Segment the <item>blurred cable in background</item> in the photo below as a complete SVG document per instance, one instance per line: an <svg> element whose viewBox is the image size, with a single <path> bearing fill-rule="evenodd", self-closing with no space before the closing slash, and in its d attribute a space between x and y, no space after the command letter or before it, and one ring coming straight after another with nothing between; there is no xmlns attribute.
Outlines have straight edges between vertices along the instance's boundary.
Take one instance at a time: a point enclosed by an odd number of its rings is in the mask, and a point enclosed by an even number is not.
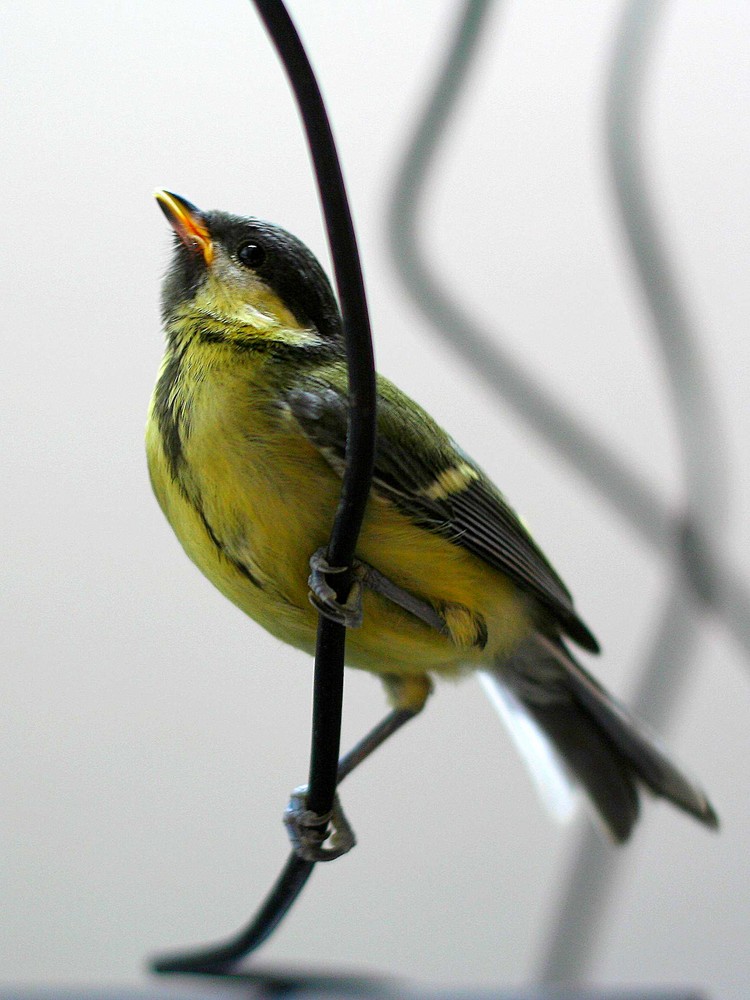
<svg viewBox="0 0 750 1000"><path fill-rule="evenodd" d="M635 472L527 371L498 344L497 331L478 327L444 278L434 274L420 246L420 221L429 210L424 191L479 46L486 18L502 5L484 0L467 0L458 22L454 39L404 155L391 195L388 219L388 242L404 287L443 338L457 350L476 374L569 462L607 502L660 552L665 565L665 592L661 617L639 675L631 706L659 732L667 728L671 708L695 663L693 652L700 629L701 614L708 610L718 613L746 651L750 653L750 597L742 581L722 562L717 543L728 499L729 479L718 416L701 354L700 334L686 307L658 225L643 159L640 114L650 56L666 4L657 0L629 0L625 2L612 54L607 88L604 142L616 209L626 234L635 270L652 317L652 329L664 361L679 444L683 486L682 510L669 511ZM615 851L590 824L583 828L539 965L538 977L541 982L575 982L585 975L620 862Z"/></svg>

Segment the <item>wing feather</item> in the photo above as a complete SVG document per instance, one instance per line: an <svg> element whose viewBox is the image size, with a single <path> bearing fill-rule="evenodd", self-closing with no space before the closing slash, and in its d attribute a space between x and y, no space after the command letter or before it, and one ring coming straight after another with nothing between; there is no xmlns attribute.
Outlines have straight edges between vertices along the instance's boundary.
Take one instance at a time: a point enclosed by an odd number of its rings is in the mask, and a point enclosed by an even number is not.
<svg viewBox="0 0 750 1000"><path fill-rule="evenodd" d="M478 466L461 450L426 412L382 376L378 380L378 436L372 489L390 501L416 524L469 551L502 572L537 599L551 615L561 630L587 650L598 651L597 641L575 612L572 596L508 503ZM340 475L344 464L348 403L340 368L324 377L319 372L286 394L283 401L305 434Z"/></svg>

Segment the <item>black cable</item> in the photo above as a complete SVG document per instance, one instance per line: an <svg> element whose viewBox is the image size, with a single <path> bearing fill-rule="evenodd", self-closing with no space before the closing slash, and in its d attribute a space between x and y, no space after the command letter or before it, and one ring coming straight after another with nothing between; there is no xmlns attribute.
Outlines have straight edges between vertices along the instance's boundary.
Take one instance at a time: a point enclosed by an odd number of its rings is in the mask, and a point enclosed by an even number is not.
<svg viewBox="0 0 750 1000"><path fill-rule="evenodd" d="M438 330L483 379L508 402L590 482L654 547L668 553L672 574L671 587L649 658L632 701L637 712L662 729L668 713L667 691L683 678L699 631L694 608L696 598L718 611L746 652L750 651L750 600L744 581L723 563L714 539L717 530L714 512L726 509L726 473L721 458L721 437L693 327L679 293L648 193L639 143L638 115L643 74L643 52L652 24L664 5L647 0L632 0L626 8L609 83L607 125L608 152L618 203L640 279L652 312L672 392L684 470L687 516L674 516L655 492L498 345L493 335L476 324L430 268L417 236L426 182L478 49L480 25L488 10L488 0L466 0L451 46L407 148L391 194L387 227L391 250L408 292ZM613 853L595 830L587 827L578 846L572 874L561 902L539 977L544 981L580 981L613 877Z"/></svg>
<svg viewBox="0 0 750 1000"><path fill-rule="evenodd" d="M328 565L351 567L371 483L375 450L376 385L369 317L355 233L333 135L317 81L296 29L281 0L253 0L279 55L296 97L310 149L327 230L346 339L350 402L344 482L328 548ZM320 616L316 657L312 748L307 807L320 816L330 811L334 796L339 749L343 687L344 627ZM349 574L338 574L330 580L340 598L347 596L351 581Z"/></svg>
<svg viewBox="0 0 750 1000"><path fill-rule="evenodd" d="M328 565L350 568L369 494L374 460L376 428L376 382L368 311L355 234L333 135L318 84L300 38L282 0L253 0L287 73L305 127L327 230L344 327L349 378L349 418L343 487L327 552ZM315 663L310 771L306 806L319 817L330 813L336 790L342 708L345 637L345 627L322 616L319 621ZM315 864L292 853L280 875L247 929L226 943L190 954L155 959L151 968L158 973L221 973L258 947L276 928L307 882ZM330 581L340 600L347 596L351 581L350 573L337 573Z"/></svg>
<svg viewBox="0 0 750 1000"><path fill-rule="evenodd" d="M155 959L151 965L152 971L161 974L181 973L219 975L258 947L271 935L300 894L313 870L315 863L301 859L292 852L273 887L247 928L225 943L189 953Z"/></svg>
<svg viewBox="0 0 750 1000"><path fill-rule="evenodd" d="M460 355L478 377L518 413L539 436L559 452L635 530L657 550L673 557L676 527L673 512L646 480L606 445L598 435L564 407L540 381L522 367L498 341L497 333L476 323L459 300L449 293L449 282L432 271L418 237L427 182L471 68L480 41L480 28L490 6L488 0L466 0L450 49L407 146L394 181L388 207L387 232L389 248L406 291L440 334ZM701 596L719 614L746 655L750 653L750 593L744 580L726 561L717 547L703 544L700 557L692 563L694 577L712 583ZM688 362L694 361L689 350L685 356ZM500 5L491 6L495 14Z"/></svg>
<svg viewBox="0 0 750 1000"><path fill-rule="evenodd" d="M406 291L440 334L493 392L501 394L504 401L516 410L544 440L557 450L656 545L669 529L669 516L643 477L628 467L603 441L554 397L533 374L525 370L501 344L496 332L477 324L459 299L450 292L450 282L433 271L418 237L428 179L475 60L481 38L481 27L491 11L495 17L503 6L484 0L466 0L450 47L407 146L394 181L388 207L387 232L389 248Z"/></svg>
<svg viewBox="0 0 750 1000"><path fill-rule="evenodd" d="M630 0L623 8L608 78L605 119L607 155L617 205L639 281L651 311L671 393L681 459L687 517L670 535L673 548L670 589L630 705L658 731L665 729L675 701L695 663L693 653L700 635L700 623L695 612L696 599L721 603L706 547L715 541L729 495L720 426L699 348L701 342L680 291L657 221L658 214L651 200L641 140L644 87L659 18L665 12L664 4L650 0ZM610 901L624 857L615 853L590 826L582 833L560 900L539 973L541 983L578 982L583 978L597 941L603 913Z"/></svg>

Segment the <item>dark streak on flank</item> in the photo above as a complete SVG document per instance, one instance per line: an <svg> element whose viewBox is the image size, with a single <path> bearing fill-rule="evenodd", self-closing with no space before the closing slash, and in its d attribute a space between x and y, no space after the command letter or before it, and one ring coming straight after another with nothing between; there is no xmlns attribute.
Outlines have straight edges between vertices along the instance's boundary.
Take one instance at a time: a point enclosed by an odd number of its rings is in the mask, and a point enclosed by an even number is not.
<svg viewBox="0 0 750 1000"><path fill-rule="evenodd" d="M220 541L213 530L204 513L200 507L196 506L195 508L201 519L205 529L212 542L221 555L252 584L259 589L263 589L261 582L257 579L247 566L227 554Z"/></svg>
<svg viewBox="0 0 750 1000"><path fill-rule="evenodd" d="M170 397L181 372L182 351L172 350L169 355L156 386L154 405L165 456L173 479L186 499L199 515L209 537L219 553L252 584L259 589L263 589L261 583L245 565L227 554L204 514L199 497L191 496L182 480L181 473L184 460L182 436L186 426L184 405L175 405L170 403Z"/></svg>
<svg viewBox="0 0 750 1000"><path fill-rule="evenodd" d="M484 616L480 615L476 615L475 618L477 632L474 644L479 650L484 650L488 641L488 630Z"/></svg>
<svg viewBox="0 0 750 1000"><path fill-rule="evenodd" d="M154 405L164 451L173 480L178 481L180 468L183 458L181 431L179 415L170 403L170 397L173 388L180 374L182 354L173 350L169 355L157 383L154 398Z"/></svg>

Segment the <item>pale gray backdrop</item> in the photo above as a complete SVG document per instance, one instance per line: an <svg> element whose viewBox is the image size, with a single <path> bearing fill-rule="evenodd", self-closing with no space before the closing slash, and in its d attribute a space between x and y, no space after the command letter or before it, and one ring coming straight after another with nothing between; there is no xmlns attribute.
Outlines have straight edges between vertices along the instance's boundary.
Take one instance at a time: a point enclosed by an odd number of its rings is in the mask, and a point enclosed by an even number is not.
<svg viewBox="0 0 750 1000"><path fill-rule="evenodd" d="M161 184L204 206L256 214L291 228L325 257L324 239L305 148L284 78L251 7L241 0L32 3L1 10L3 227L2 502L3 523L0 722L0 981L136 983L149 952L211 939L238 928L266 891L288 849L279 819L288 791L306 774L311 672L309 660L265 635L211 588L184 557L149 492L142 446L143 419L161 351L157 293L171 240L150 191ZM613 211L602 146L602 94L618 4L528 1L491 18L472 85L434 185L426 241L437 269L525 361L668 499L679 502L675 437L659 361ZM361 843L349 857L316 873L298 908L263 953L264 959L389 971L436 983L524 983L537 965L576 834L549 821L478 684L441 685L427 713L353 779L343 798ZM380 368L418 398L493 475L530 522L605 647L598 675L627 698L667 589L660 559L442 346L403 296L387 259L383 231L386 196L401 146L453 27L455 2L297 2L290 4L317 67L334 122L361 241ZM749 459L748 125L750 5L682 1L664 19L647 92L647 159L669 244L699 327L727 438L734 490L723 538L726 557L740 572L747 568ZM702 984L723 1000L745 997L748 976L750 672L724 627L707 620L694 677L675 709L668 742L710 791L724 824L716 837L665 806L650 804L627 856L591 968L600 983ZM345 740L354 739L385 707L376 681L351 673L346 686Z"/></svg>

